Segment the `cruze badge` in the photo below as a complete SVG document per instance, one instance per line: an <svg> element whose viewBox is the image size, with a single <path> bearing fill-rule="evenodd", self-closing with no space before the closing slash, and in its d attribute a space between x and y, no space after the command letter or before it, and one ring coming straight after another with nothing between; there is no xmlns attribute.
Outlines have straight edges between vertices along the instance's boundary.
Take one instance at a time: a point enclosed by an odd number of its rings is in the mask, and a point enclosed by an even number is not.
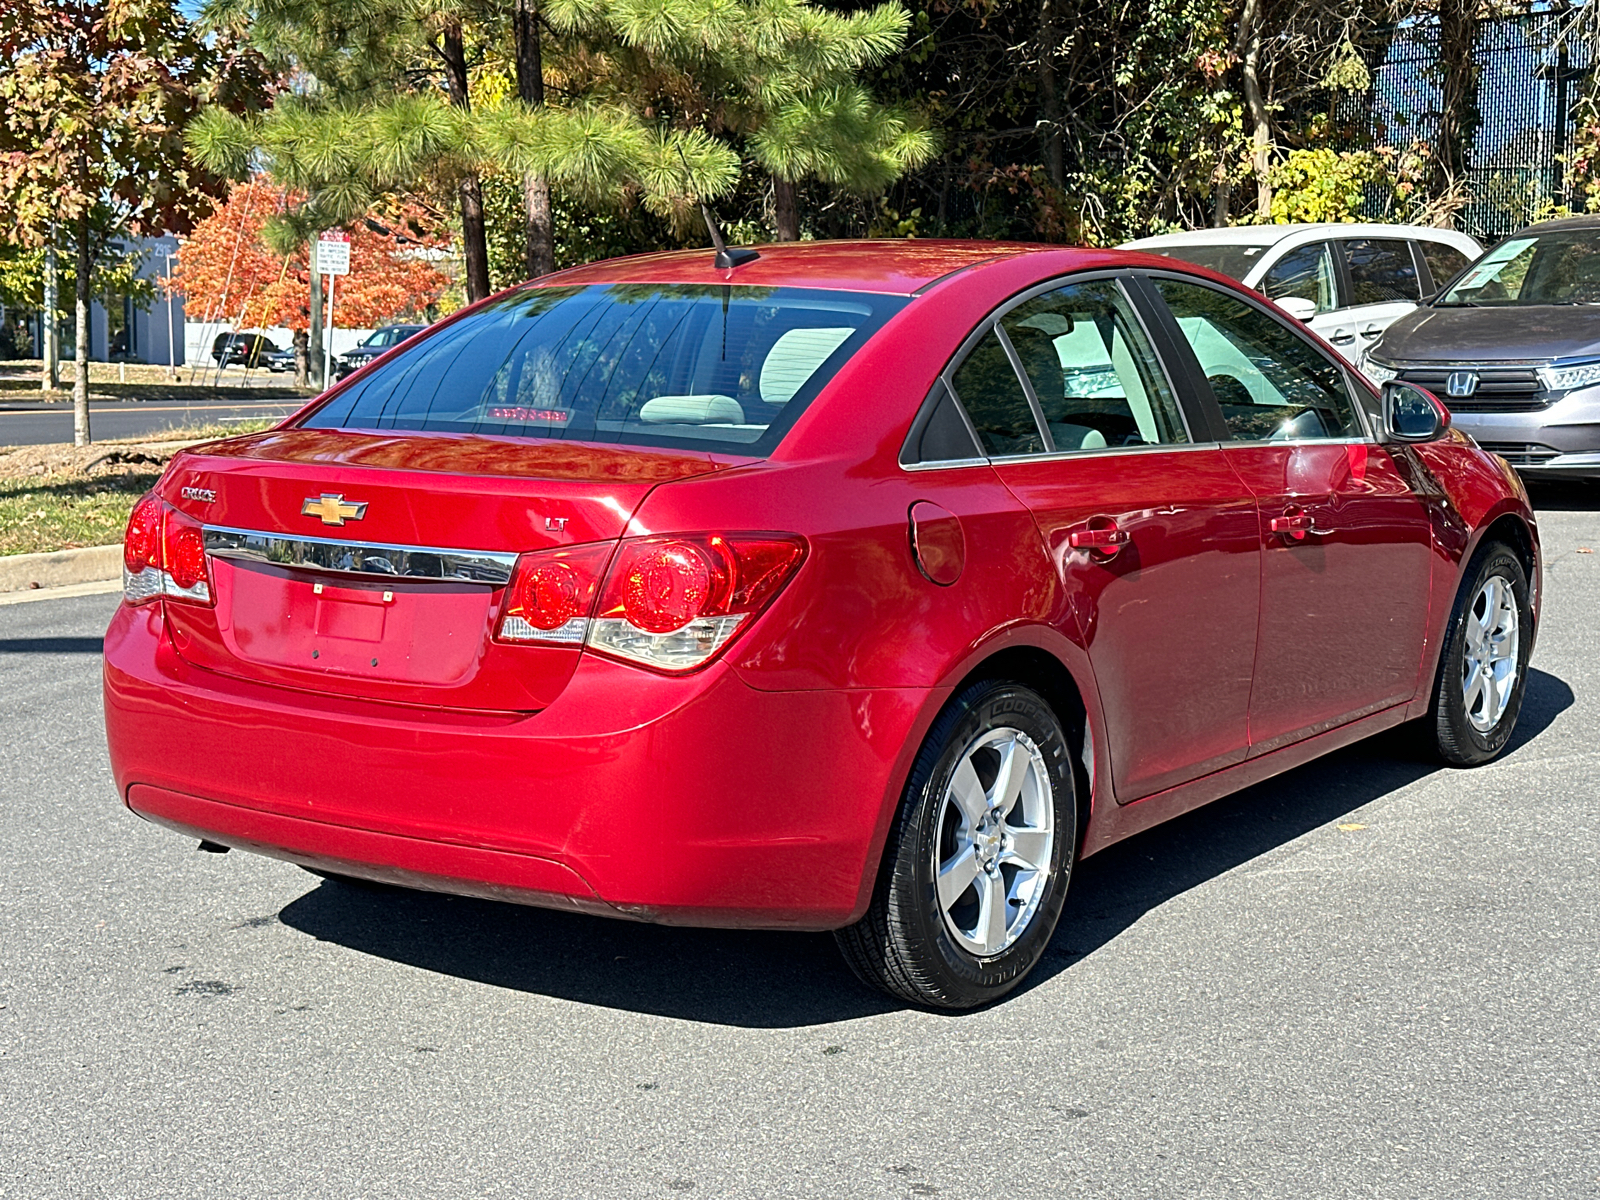
<svg viewBox="0 0 1600 1200"><path fill-rule="evenodd" d="M366 502L346 502L343 494L323 493L317 497L308 498L303 502L302 515L317 516L325 525L338 526L343 525L348 520L362 520L368 506Z"/></svg>
<svg viewBox="0 0 1600 1200"><path fill-rule="evenodd" d="M1453 371L1446 378L1446 391L1448 396L1452 398L1467 398L1474 395L1479 385L1479 376L1473 371Z"/></svg>

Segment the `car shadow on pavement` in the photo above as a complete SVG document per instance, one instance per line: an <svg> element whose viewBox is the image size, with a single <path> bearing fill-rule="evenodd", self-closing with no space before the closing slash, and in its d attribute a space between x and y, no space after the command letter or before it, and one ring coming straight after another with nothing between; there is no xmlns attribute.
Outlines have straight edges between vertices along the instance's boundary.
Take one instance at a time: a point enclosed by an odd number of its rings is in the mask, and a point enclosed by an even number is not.
<svg viewBox="0 0 1600 1200"><path fill-rule="evenodd" d="M1359 743L1179 817L1102 851L1079 865L1056 936L1025 987L1039 985L1107 943L1149 911L1187 891L1399 789L1446 768L1420 754L1418 729L1403 726ZM1522 712L1506 752L1510 754L1541 733L1576 700L1569 685L1547 672L1530 668Z"/></svg>
<svg viewBox="0 0 1600 1200"><path fill-rule="evenodd" d="M704 1023L763 1028L815 1026L871 1016L905 1007L861 985L843 964L829 935L664 927L330 879L289 904L279 913L283 924L324 941L417 968L511 990ZM1026 987L1038 986L1109 942L1155 906L1442 768L1419 758L1404 728L1354 746L1222 800L1103 851L1079 865L1058 933ZM1541 732L1575 700L1569 686L1549 673L1533 670L1513 749Z"/></svg>
<svg viewBox="0 0 1600 1200"><path fill-rule="evenodd" d="M0 654L53 654L76 653L100 655L103 650L103 636L42 636L29 638L0 639Z"/></svg>
<svg viewBox="0 0 1600 1200"><path fill-rule="evenodd" d="M1600 486L1588 481L1550 480L1535 480L1528 487L1530 503L1536 512L1555 511L1590 512L1600 509Z"/></svg>

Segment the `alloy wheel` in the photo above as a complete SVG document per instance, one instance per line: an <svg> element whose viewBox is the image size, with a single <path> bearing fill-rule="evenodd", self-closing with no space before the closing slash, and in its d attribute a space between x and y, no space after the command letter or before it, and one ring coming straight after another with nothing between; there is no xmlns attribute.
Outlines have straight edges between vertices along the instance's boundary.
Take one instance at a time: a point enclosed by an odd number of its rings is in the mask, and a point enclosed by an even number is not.
<svg viewBox="0 0 1600 1200"><path fill-rule="evenodd" d="M1493 729L1505 712L1517 683L1519 656L1519 620L1517 600L1511 583L1500 575L1491 575L1485 582L1466 613L1462 665L1462 693L1466 715L1474 728L1485 733Z"/></svg>
<svg viewBox="0 0 1600 1200"><path fill-rule="evenodd" d="M933 863L938 907L949 932L959 946L981 959L998 954L1021 938L1035 914L1048 883L1055 838L1054 801L1050 774L1042 751L1023 731L1005 726L985 731L963 751L946 787L939 813Z"/></svg>

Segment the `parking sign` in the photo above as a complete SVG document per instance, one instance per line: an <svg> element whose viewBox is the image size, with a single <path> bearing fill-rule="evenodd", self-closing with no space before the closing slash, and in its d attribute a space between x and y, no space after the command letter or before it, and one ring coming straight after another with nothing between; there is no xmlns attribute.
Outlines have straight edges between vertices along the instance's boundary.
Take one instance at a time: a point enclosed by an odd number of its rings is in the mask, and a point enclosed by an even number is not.
<svg viewBox="0 0 1600 1200"><path fill-rule="evenodd" d="M325 231L317 239L316 265L317 273L321 275L348 275L350 270L350 250L349 235L341 231Z"/></svg>

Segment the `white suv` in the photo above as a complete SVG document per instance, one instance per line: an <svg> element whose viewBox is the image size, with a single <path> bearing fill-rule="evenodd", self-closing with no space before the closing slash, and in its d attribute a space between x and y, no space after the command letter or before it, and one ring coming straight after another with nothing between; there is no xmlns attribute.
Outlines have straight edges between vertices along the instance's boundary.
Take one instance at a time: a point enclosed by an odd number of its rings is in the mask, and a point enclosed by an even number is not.
<svg viewBox="0 0 1600 1200"><path fill-rule="evenodd" d="M1389 224L1322 223L1238 226L1164 235L1127 242L1121 248L1168 256L1216 270L1257 289L1335 346L1353 363L1381 335L1388 325L1440 290L1483 251L1472 237L1449 229Z"/></svg>

